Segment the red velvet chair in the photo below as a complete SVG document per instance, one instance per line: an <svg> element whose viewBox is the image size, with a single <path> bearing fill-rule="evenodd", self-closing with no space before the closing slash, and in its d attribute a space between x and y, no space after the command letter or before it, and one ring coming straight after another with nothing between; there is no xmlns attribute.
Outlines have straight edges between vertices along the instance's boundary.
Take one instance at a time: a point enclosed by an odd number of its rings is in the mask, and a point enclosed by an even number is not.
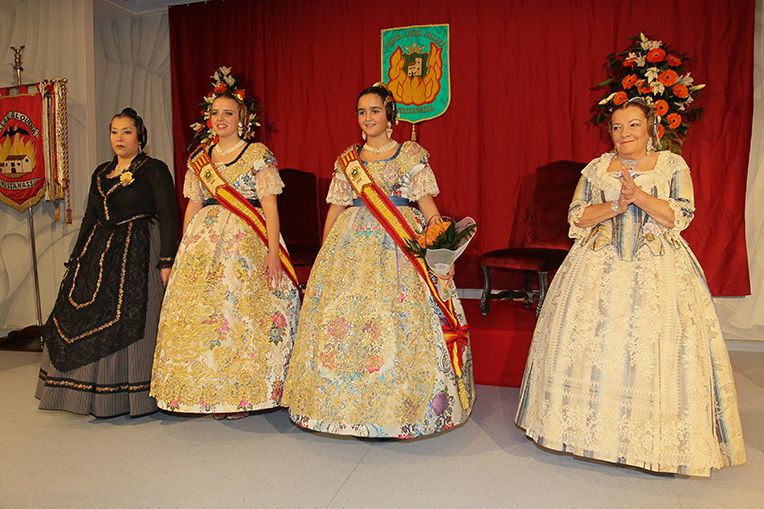
<svg viewBox="0 0 764 509"><path fill-rule="evenodd" d="M280 170L280 175L285 184L283 192L278 198L279 211L281 232L289 252L299 280L302 287L306 284L309 274L321 244L320 224L317 179L315 174L291 168L284 168Z"/></svg>
<svg viewBox="0 0 764 509"><path fill-rule="evenodd" d="M568 236L567 212L572 196L585 164L572 161L557 161L538 168L534 178L534 187L527 213L527 232L522 246L492 251L481 255L481 266L483 282L483 290L480 302L480 308L483 315L487 315L490 308L490 300L512 297L523 297L527 306L531 306L535 293L531 291L531 281L533 273L537 274L539 287L538 294L537 316L546 294L548 272L558 268L572 245L572 240ZM525 271L525 291L505 291L494 294L491 287L492 268L519 270Z"/></svg>

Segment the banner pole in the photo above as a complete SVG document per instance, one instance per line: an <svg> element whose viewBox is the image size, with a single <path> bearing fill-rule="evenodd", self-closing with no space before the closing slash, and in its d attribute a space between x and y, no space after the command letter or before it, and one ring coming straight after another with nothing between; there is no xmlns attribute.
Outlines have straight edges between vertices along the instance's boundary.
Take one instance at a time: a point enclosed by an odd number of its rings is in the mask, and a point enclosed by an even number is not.
<svg viewBox="0 0 764 509"><path fill-rule="evenodd" d="M39 280L39 274L37 258L35 231L33 213L33 205L27 209L27 214L30 242L32 261L34 292L36 309L37 327L27 327L25 330L30 338L36 337L39 338L39 351L43 350L42 325L43 327ZM14 61L13 68L16 73L17 86L21 87L22 83L21 72L23 71L22 60L22 52L24 48L23 45L18 48L13 47L9 48L14 52Z"/></svg>

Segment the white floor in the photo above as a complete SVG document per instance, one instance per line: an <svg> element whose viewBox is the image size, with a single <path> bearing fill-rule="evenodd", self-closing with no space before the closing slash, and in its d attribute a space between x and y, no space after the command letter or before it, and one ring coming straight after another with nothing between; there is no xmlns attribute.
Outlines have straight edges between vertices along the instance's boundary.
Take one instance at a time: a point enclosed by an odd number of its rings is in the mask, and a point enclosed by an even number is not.
<svg viewBox="0 0 764 509"><path fill-rule="evenodd" d="M284 410L269 411L238 421L215 421L208 417L182 418L160 413L138 419L120 418L101 420L60 412L40 411L33 396L40 354L0 351L0 508L177 508L218 507L352 508L403 507L474 508L478 507L525 508L745 508L764 507L764 353L732 352L749 464L716 472L707 480L653 475L634 469L581 460L540 449L512 424L519 390L480 385L473 417L465 426L439 436L408 442L359 440L305 432L291 425Z"/></svg>

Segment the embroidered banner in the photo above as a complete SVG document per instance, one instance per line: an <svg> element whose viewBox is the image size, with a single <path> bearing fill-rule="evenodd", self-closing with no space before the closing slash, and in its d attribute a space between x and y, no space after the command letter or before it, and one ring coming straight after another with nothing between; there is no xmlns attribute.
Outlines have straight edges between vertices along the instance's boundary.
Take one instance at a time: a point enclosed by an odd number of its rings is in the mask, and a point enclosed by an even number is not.
<svg viewBox="0 0 764 509"><path fill-rule="evenodd" d="M13 96L0 96L0 200L20 211L25 210L39 202L45 192L45 167L43 141L42 106L41 96L35 87L28 92Z"/></svg>
<svg viewBox="0 0 764 509"><path fill-rule="evenodd" d="M381 31L382 71L382 81L388 82L388 87L398 104L399 119L414 124L440 116L446 111L450 103L449 24L440 25L423 25L386 29Z"/></svg>
<svg viewBox="0 0 764 509"><path fill-rule="evenodd" d="M68 138L66 113L66 80L47 80L40 83L4 88L0 88L0 201L21 211L33 206L44 196L55 205L55 220L59 219L59 201L66 199L67 222L71 224L71 210L68 201L69 174L68 159ZM10 95L11 89L17 93Z"/></svg>

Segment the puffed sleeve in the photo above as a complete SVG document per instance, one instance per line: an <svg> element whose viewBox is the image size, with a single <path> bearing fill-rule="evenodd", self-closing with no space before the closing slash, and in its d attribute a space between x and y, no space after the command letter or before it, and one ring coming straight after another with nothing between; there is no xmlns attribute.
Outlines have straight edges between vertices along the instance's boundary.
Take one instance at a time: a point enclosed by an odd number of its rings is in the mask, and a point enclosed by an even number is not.
<svg viewBox="0 0 764 509"><path fill-rule="evenodd" d="M156 166L151 174L155 206L159 222L160 238L159 268L166 268L172 266L178 246L178 218L175 188L170 171L164 162L155 159Z"/></svg>
<svg viewBox="0 0 764 509"><path fill-rule="evenodd" d="M199 180L195 172L188 166L184 180L183 195L190 200L200 202L204 201L204 194Z"/></svg>
<svg viewBox="0 0 764 509"><path fill-rule="evenodd" d="M408 195L409 200L416 201L427 195L435 197L439 194L439 188L434 173L427 161L426 154L421 162L414 166L409 174L411 179Z"/></svg>
<svg viewBox="0 0 764 509"><path fill-rule="evenodd" d="M342 172L338 162L335 162L333 177L330 184L326 199L327 203L343 206L351 206L353 201L354 195L352 187Z"/></svg>
<svg viewBox="0 0 764 509"><path fill-rule="evenodd" d="M675 214L674 225L670 231L679 232L687 228L694 217L695 207L693 186L689 167L681 156L675 155L673 163L676 167L672 175L671 184L668 201L669 206L673 209Z"/></svg>
<svg viewBox="0 0 764 509"><path fill-rule="evenodd" d="M568 221L570 226L569 231L569 237L574 238L584 238L588 236L592 228L588 227L583 228L576 225L576 223L582 216L585 210L591 203L592 195L590 182L586 176L582 174L577 185L568 211Z"/></svg>

